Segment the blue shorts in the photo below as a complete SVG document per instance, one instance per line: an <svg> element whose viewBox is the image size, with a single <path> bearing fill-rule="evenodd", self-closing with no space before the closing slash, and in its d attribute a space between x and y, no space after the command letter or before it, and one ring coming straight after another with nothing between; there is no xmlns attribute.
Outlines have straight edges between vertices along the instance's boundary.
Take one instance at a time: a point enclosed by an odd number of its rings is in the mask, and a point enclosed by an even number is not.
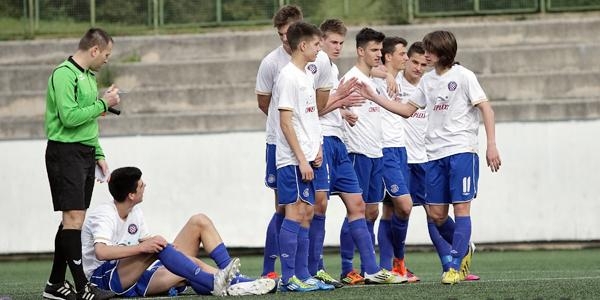
<svg viewBox="0 0 600 300"><path fill-rule="evenodd" d="M408 181L409 189L413 203L413 206L426 205L426 163L418 163L416 164L408 164L409 174Z"/></svg>
<svg viewBox="0 0 600 300"><path fill-rule="evenodd" d="M397 197L409 194L408 183L408 177L409 175L407 163L407 155L405 147L392 147L383 149L383 180L386 193L393 197Z"/></svg>
<svg viewBox="0 0 600 300"><path fill-rule="evenodd" d="M123 288L121 285L119 276L117 269L118 261L114 260L112 261L107 261L96 269L93 273L90 279L90 282L97 285L100 289L110 290L122 297L145 297L149 283L154 274L159 268L163 266L161 262L157 260L146 269L135 284L127 288ZM185 286L174 288L179 294L185 290Z"/></svg>
<svg viewBox="0 0 600 300"><path fill-rule="evenodd" d="M317 168L313 167L314 175L315 176L313 184L316 191L321 191L328 192L330 188L330 174L328 162L327 158L323 155L323 161L321 166Z"/></svg>
<svg viewBox="0 0 600 300"><path fill-rule="evenodd" d="M299 199L313 206L315 202L315 194L314 181L304 182L302 179L302 175L297 165L289 165L277 169L277 192L279 205L293 204Z"/></svg>
<svg viewBox="0 0 600 300"><path fill-rule="evenodd" d="M266 169L264 182L267 187L273 189L277 189L277 179L276 156L276 144L266 144Z"/></svg>
<svg viewBox="0 0 600 300"><path fill-rule="evenodd" d="M460 153L429 162L426 172L427 184L427 190L426 203L432 205L440 205L469 202L476 197L479 172L479 162L478 155L474 153Z"/></svg>
<svg viewBox="0 0 600 300"><path fill-rule="evenodd" d="M337 136L325 136L323 144L323 155L327 160L329 168L330 182L330 194L345 193L362 193L353 165L349 158L347 149L344 143Z"/></svg>
<svg viewBox="0 0 600 300"><path fill-rule="evenodd" d="M385 193L382 170L383 171L383 158L369 158L363 154L349 153L349 159L351 160L358 179L359 184L363 192L362 191L363 200L368 204L374 204L379 203L383 200Z"/></svg>

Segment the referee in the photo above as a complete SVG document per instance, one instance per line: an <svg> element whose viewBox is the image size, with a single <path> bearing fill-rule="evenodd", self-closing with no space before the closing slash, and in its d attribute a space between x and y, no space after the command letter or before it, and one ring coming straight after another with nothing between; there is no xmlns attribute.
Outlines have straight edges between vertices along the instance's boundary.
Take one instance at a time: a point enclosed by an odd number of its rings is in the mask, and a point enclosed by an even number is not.
<svg viewBox="0 0 600 300"><path fill-rule="evenodd" d="M51 273L42 296L47 299L108 299L114 296L112 292L99 289L87 281L81 263L82 255L81 230L86 210L90 204L94 183L96 164L105 176L109 176L109 169L103 152L98 140L99 130L97 119L120 101L117 87L112 86L99 99L95 73L107 62L113 48L113 40L103 29L90 28L81 39L76 53L55 68L48 81L45 118L45 129L48 139L45 157L46 166L52 197L54 211L62 211L62 220L55 237L55 249ZM75 286L65 280L65 275L67 264L71 272Z"/></svg>

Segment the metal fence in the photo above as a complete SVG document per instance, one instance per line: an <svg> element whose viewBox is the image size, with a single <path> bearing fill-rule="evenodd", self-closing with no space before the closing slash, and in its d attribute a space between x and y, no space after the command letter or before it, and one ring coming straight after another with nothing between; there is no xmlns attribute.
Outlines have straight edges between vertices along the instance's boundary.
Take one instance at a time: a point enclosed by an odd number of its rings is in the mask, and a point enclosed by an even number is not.
<svg viewBox="0 0 600 300"><path fill-rule="evenodd" d="M74 0L1 0L0 5L0 38L5 39L22 35L32 37L38 34L58 34L68 32L81 32L90 26L102 26L116 34L134 34L151 30L160 33L162 29L175 28L200 28L208 26L220 26L270 24L273 13L281 6L287 4L297 4L302 7L306 18L311 21L316 22L328 17L342 18L349 24L367 23L372 24L397 24L410 23L415 18L452 16L463 15L474 15L552 12L580 10L600 10L600 0L368 0L225 0Z"/></svg>

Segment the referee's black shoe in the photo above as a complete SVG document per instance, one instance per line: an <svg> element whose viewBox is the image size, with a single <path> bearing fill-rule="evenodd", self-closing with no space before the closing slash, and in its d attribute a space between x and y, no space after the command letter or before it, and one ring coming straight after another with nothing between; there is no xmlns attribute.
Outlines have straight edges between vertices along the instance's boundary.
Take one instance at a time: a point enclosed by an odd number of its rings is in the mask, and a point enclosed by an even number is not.
<svg viewBox="0 0 600 300"><path fill-rule="evenodd" d="M77 300L104 300L112 298L116 296L114 292L98 288L97 286L93 284L88 282L85 286L83 290L84 291L79 291L77 294Z"/></svg>
<svg viewBox="0 0 600 300"><path fill-rule="evenodd" d="M63 283L51 284L48 282L45 287L42 295L44 299L61 300L76 300L77 298L74 286L69 282L65 280Z"/></svg>

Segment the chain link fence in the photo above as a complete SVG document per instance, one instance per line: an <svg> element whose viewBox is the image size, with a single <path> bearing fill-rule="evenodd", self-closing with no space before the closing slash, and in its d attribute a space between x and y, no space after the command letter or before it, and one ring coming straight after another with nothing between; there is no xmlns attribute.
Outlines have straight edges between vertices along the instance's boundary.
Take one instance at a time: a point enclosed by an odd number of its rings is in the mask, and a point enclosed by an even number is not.
<svg viewBox="0 0 600 300"><path fill-rule="evenodd" d="M325 18L334 17L343 19L349 24L403 24L412 22L413 18L471 15L531 13L600 9L600 0L130 0L126 1L118 0L1 0L0 5L0 39L32 38L39 35L50 36L78 35L91 26L100 26L117 35L182 32L198 32L208 26L246 26L270 24L272 16L279 7L286 4L296 4L302 7L306 18L314 23L318 23Z"/></svg>

